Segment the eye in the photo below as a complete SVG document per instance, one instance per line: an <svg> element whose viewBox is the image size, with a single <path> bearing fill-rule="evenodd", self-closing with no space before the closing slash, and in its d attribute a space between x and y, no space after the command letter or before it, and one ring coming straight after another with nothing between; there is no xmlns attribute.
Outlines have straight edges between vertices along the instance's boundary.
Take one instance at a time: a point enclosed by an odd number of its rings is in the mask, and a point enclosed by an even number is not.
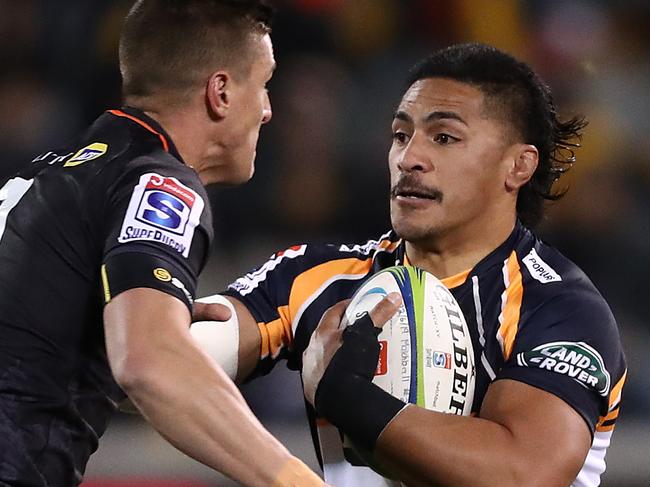
<svg viewBox="0 0 650 487"><path fill-rule="evenodd" d="M406 144L408 141L409 136L405 133L400 131L394 131L392 134L393 141L399 144Z"/></svg>
<svg viewBox="0 0 650 487"><path fill-rule="evenodd" d="M439 133L434 136L434 141L439 144L442 145L447 145L454 142L457 142L459 139L448 134L444 133Z"/></svg>

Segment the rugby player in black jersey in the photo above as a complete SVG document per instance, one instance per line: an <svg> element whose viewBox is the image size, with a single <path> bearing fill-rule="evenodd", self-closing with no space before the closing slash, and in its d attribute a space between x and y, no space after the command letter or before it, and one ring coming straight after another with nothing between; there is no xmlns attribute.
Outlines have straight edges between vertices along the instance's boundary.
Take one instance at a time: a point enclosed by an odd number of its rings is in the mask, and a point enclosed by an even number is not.
<svg viewBox="0 0 650 487"><path fill-rule="evenodd" d="M279 359L286 358L290 367L301 371L307 400L316 407L309 413L326 480L339 487L400 485L355 463L348 455L335 426L363 446L367 447L407 485L497 486L597 486L605 466L604 458L617 417L626 370L616 323L605 301L585 275L557 251L529 231L542 217L544 200L557 198L554 182L573 162L573 147L585 124L581 118L560 122L548 89L527 65L487 45L460 45L436 52L415 68L393 119L390 156L392 232L364 244L298 245L275 254L267 263L233 282L225 293L236 307L239 332L239 379L266 373ZM350 296L369 275L395 264L412 264L431 272L446 284L462 308L472 336L477 375L472 417L443 414L403 404L353 370L347 341L342 347L339 323L345 304L334 304ZM375 354L364 367L376 366ZM314 324L323 316L316 334ZM367 340L377 340L370 331Z"/></svg>
<svg viewBox="0 0 650 487"><path fill-rule="evenodd" d="M227 375L197 348L188 331L197 277L205 262L212 237L211 213L203 185L211 183L239 184L251 178L259 128L272 117L266 86L275 66L269 31L270 10L261 0L137 0L127 16L119 43L125 107L104 113L74 142L42 153L0 188L0 442L0 485L31 487L67 487L80 484L86 464L116 405L126 392L148 421L169 441L185 453L248 486L323 485L322 480L294 457L260 425Z"/></svg>

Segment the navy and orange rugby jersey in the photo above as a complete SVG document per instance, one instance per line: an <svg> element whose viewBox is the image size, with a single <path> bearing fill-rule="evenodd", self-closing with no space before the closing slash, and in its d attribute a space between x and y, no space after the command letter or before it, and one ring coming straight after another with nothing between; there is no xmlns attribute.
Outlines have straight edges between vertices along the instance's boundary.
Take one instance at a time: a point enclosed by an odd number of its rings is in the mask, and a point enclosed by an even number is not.
<svg viewBox="0 0 650 487"><path fill-rule="evenodd" d="M0 484L28 486L78 486L87 462L107 424L108 418L124 395L112 378L105 351L102 315L104 304L122 291L137 287L155 288L177 297L191 307L198 274L205 262L212 237L212 222L206 194L195 172L184 164L169 138L156 122L136 109L127 108L106 112L73 144L41 154L0 189L0 401Z"/></svg>
<svg viewBox="0 0 650 487"><path fill-rule="evenodd" d="M583 272L575 265L518 223L507 240L470 270L443 280L462 308L471 333L477 373L473 411L478 413L490 382L504 378L518 380L547 391L563 399L583 417L593 434L593 443L583 467L573 486L597 486L605 466L604 458L618 414L626 367L616 323L606 302ZM391 231L378 240L359 245L300 245L276 254L260 268L236 280L225 293L243 302L257 320L262 337L261 357L255 374L266 374L279 359L286 358L290 368L300 370L302 354L323 313L336 302L350 297L369 276L389 266L408 264L404 243ZM339 431L308 411L317 450L328 483L339 486L389 486L401 484L381 477L369 469L349 464Z"/></svg>

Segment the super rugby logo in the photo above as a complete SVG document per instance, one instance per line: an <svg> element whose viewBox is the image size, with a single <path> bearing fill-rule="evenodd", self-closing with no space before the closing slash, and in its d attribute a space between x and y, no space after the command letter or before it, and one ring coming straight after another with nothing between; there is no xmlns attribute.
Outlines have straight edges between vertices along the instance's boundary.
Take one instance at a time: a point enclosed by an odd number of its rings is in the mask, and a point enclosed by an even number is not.
<svg viewBox="0 0 650 487"><path fill-rule="evenodd" d="M161 229L167 230L178 235L182 235L189 220L189 215L196 199L196 194L182 185L173 178L166 178L153 174L145 185L144 194L136 214L136 219L143 223L152 225Z"/></svg>
<svg viewBox="0 0 650 487"><path fill-rule="evenodd" d="M158 242L173 248L187 258L195 228L199 223L204 204L203 199L190 188L184 185L174 178L162 176L155 173L149 173L142 176L133 191L118 240L121 243L137 240L144 240Z"/></svg>
<svg viewBox="0 0 650 487"><path fill-rule="evenodd" d="M517 355L517 361L520 366L535 367L569 376L584 387L594 389L601 395L606 397L609 393L610 383L610 374L606 369L601 355L589 345L583 342L570 342L563 341L543 344L530 351L522 352Z"/></svg>

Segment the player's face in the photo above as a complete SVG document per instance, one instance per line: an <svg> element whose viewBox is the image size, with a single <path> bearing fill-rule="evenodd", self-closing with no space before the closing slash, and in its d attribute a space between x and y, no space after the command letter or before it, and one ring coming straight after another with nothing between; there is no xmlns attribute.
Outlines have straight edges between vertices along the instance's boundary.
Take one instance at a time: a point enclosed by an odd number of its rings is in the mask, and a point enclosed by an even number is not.
<svg viewBox="0 0 650 487"><path fill-rule="evenodd" d="M482 91L471 85L443 78L431 78L418 81L411 86L404 95L395 114L392 126L393 141L389 155L391 179L391 221L396 232L408 241L425 242L458 230L465 236L470 227L478 234L487 229L508 201L504 182L507 171L506 154L508 147L505 123L485 113Z"/></svg>
<svg viewBox="0 0 650 487"><path fill-rule="evenodd" d="M232 93L232 113L229 117L230 128L228 134L227 148L229 163L228 173L222 182L233 184L238 184L249 180L253 176L257 144L261 125L270 121L272 114L270 101L266 85L271 78L275 67L275 63L271 39L268 34L263 36L257 36L252 40L253 44L250 74L247 78L235 83L235 88Z"/></svg>

